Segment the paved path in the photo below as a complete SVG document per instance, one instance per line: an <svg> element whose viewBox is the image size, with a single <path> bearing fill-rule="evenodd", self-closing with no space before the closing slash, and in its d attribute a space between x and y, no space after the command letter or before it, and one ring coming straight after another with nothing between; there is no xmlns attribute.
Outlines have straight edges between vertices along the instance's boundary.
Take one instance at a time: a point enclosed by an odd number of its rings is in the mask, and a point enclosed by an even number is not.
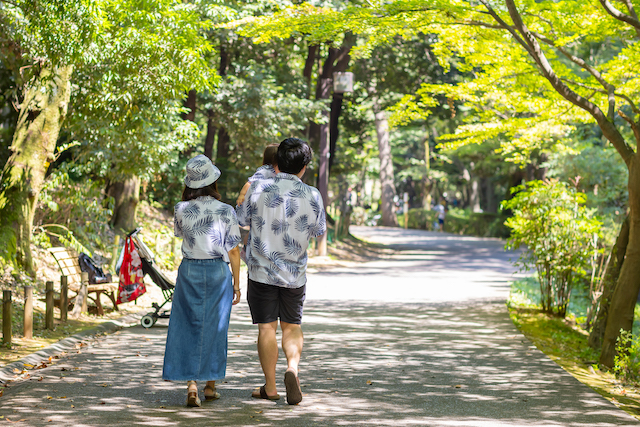
<svg viewBox="0 0 640 427"><path fill-rule="evenodd" d="M77 426L127 425L180 426L203 425L248 426L356 426L616 426L640 424L558 367L520 335L510 321L504 305L512 269L499 241L382 228L372 229L353 228L354 233L368 240L390 243L403 250L391 259L362 264L356 271L339 269L311 274L304 321L305 345L301 374L304 396L302 404L292 407L283 401L273 402L248 398L252 388L262 383L255 347L256 332L244 301L232 313L227 379L218 386L223 398L195 410L184 407L184 385L160 380L166 322L147 330L137 326L91 341L47 368L31 371L31 378L11 384L0 401L0 415L18 425ZM284 363L279 364L279 377L284 373Z"/></svg>

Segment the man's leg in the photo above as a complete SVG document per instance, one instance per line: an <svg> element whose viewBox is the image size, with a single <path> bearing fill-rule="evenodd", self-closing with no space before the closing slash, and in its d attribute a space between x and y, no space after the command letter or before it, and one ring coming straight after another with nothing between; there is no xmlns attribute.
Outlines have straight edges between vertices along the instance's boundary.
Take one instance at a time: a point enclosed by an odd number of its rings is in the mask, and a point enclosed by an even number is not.
<svg viewBox="0 0 640 427"><path fill-rule="evenodd" d="M298 366L300 361L303 344L303 333L300 324L294 324L281 321L281 328L283 333L282 342L282 347L287 359L288 368L294 369L297 376L298 370Z"/></svg>
<svg viewBox="0 0 640 427"><path fill-rule="evenodd" d="M275 375L276 367L278 356L278 348L276 335L277 325L277 321L267 323L262 323L258 324L259 328L258 342L257 344L259 357L263 372L265 376L265 390L268 395L272 396L277 394Z"/></svg>

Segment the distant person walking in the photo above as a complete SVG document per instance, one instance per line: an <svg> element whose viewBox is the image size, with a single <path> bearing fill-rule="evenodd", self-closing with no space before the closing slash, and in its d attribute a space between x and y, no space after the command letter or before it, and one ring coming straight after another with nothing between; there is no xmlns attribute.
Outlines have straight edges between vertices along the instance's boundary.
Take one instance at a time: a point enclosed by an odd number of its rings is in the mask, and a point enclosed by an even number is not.
<svg viewBox="0 0 640 427"><path fill-rule="evenodd" d="M434 207L434 209L437 213L437 217L438 231L443 232L444 230L445 221L446 215L446 210L445 203L444 199L440 199L439 204Z"/></svg>
<svg viewBox="0 0 640 427"><path fill-rule="evenodd" d="M240 301L239 275L240 259L239 251L240 233L235 212L232 207L221 202L216 182L220 175L219 169L204 155L199 155L189 160L186 167L187 174L182 199L175 207L174 223L175 235L183 238L182 249L183 260L180 265L173 298L164 359L163 380L187 381L187 406L201 406L196 381L207 381L203 391L206 400L214 400L220 397L214 382L225 377L227 354L227 337L231 307ZM228 271L230 262L232 273Z"/></svg>
<svg viewBox="0 0 640 427"><path fill-rule="evenodd" d="M249 273L247 298L254 324L258 324L258 353L266 383L252 393L253 397L274 400L279 400L275 381L278 350L276 334L279 319L282 332L282 347L286 357L288 366L284 376L287 404L296 405L302 400L299 378L299 365L303 344L303 335L301 325L306 288L307 249L311 238L324 234L326 230L325 214L321 196L318 190L305 184L301 180L312 157L312 151L306 142L296 138L287 138L278 146L276 174L275 178L253 180L242 204L237 207L239 225L250 226L246 257Z"/></svg>

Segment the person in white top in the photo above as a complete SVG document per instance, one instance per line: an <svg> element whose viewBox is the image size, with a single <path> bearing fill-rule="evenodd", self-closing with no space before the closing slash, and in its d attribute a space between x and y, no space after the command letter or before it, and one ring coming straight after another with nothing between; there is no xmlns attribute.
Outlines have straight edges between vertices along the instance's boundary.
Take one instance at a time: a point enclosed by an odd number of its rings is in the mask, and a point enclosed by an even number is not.
<svg viewBox="0 0 640 427"><path fill-rule="evenodd" d="M438 214L437 219L438 227L438 231L442 232L444 231L444 227L446 214L446 209L444 203L447 203L442 199L441 198L439 204L434 207L434 209Z"/></svg>
<svg viewBox="0 0 640 427"><path fill-rule="evenodd" d="M219 201L220 197L216 182L220 175L219 171L205 155L199 155L188 161L182 201L175 206L174 226L176 236L183 238L182 249L183 259L179 268L173 297L163 365L163 379L173 381L187 381L187 406L201 406L196 381L206 381L204 396L207 401L221 397L215 386L215 381L225 378L227 357L228 331L231 307L240 301L239 273L240 261L239 248L240 234L235 211L232 207Z"/></svg>
<svg viewBox="0 0 640 427"><path fill-rule="evenodd" d="M252 181L243 203L236 208L239 224L251 227L246 248L246 260L249 270L247 298L250 307L253 323L258 325L258 352L266 383L252 393L253 397L274 400L279 400L275 380L278 351L276 332L279 319L282 332L282 345L288 364L284 380L288 404L294 405L303 400L298 377L298 367L303 344L301 322L306 286L307 249L311 239L326 232L326 219L320 191L300 181L312 156L311 148L302 139L288 138L281 142L278 148L277 175L273 178Z"/></svg>

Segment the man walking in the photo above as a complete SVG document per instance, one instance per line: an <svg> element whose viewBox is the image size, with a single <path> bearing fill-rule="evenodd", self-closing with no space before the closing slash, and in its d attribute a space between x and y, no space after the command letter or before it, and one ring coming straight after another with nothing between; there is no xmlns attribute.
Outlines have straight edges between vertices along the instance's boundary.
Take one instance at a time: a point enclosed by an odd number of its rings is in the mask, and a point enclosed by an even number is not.
<svg viewBox="0 0 640 427"><path fill-rule="evenodd" d="M249 273L247 298L254 324L259 324L258 353L265 379L265 384L253 392L252 397L274 400L280 399L276 387L275 373L278 356L278 345L276 337L278 318L282 332L282 346L288 364L284 380L289 405L298 404L302 399L298 375L298 369L303 343L301 323L306 287L307 249L310 239L324 234L326 230L325 214L321 196L318 190L305 184L301 180L312 157L312 151L305 141L295 138L287 138L278 146L276 176L272 178L254 181L247 192L243 203L237 207L238 224L251 227L246 247L246 256Z"/></svg>

